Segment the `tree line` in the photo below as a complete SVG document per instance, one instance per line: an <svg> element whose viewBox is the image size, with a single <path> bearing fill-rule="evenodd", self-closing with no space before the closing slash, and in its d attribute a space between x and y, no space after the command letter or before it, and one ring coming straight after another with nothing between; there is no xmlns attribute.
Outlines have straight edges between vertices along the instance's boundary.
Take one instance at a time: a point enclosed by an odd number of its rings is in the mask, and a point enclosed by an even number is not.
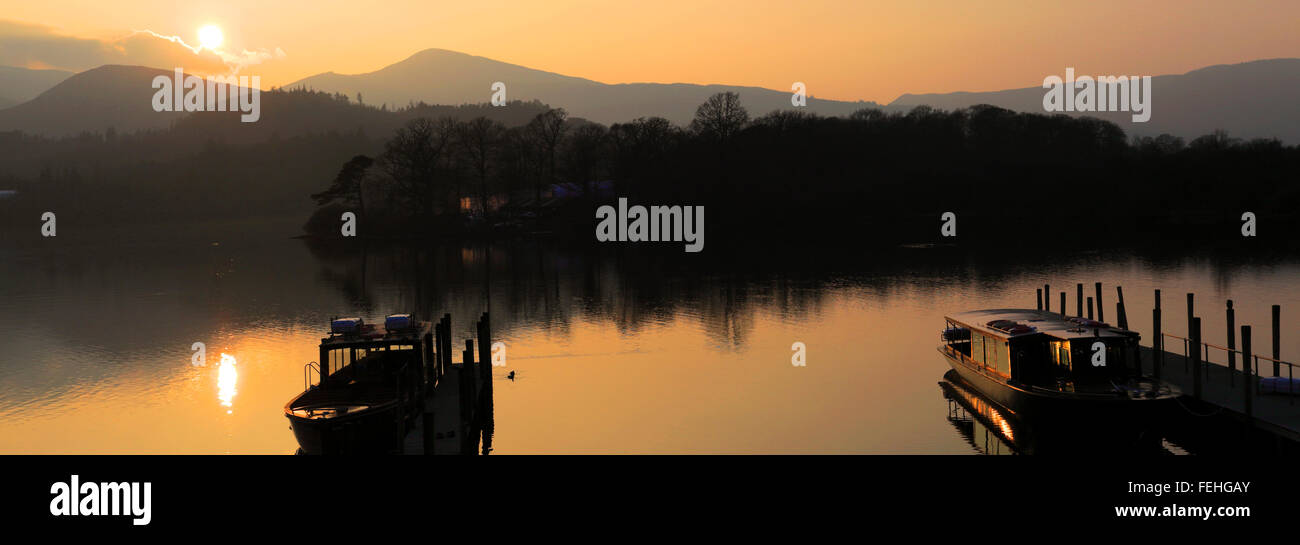
<svg viewBox="0 0 1300 545"><path fill-rule="evenodd" d="M734 93L718 93L699 106L691 123L683 128L657 116L607 126L569 117L563 109L545 109L526 123L513 127L488 119L417 118L395 131L378 154L352 156L314 200L320 207L307 230L336 234L341 210L355 211L372 234L458 235L523 229L591 237L594 208L622 196L642 204L709 205L710 237L720 229L737 241L757 236L794 241L832 241L843 238L940 241L937 217L949 210L963 219L961 234L1082 239L1166 230L1222 229L1247 209L1281 223L1296 222L1291 211L1300 201L1292 173L1300 163L1300 148L1269 139L1242 141L1220 131L1187 141L1170 135L1128 138L1116 124L1094 118L1022 113L985 105L945 112L921 105L904 114L864 108L846 117L828 117L787 109L752 118Z"/></svg>

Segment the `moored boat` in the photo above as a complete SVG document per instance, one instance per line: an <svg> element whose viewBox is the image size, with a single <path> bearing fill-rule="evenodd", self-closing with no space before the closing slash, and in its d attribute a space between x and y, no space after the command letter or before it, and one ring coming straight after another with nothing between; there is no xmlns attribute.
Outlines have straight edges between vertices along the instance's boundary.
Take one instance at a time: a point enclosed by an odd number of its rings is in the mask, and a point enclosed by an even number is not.
<svg viewBox="0 0 1300 545"><path fill-rule="evenodd" d="M406 431L420 412L425 389L436 377L433 355L433 339L431 323L414 320L409 314L390 315L381 329L358 318L332 319L329 336L322 338L320 345L319 381L285 404L284 411L302 452L308 454L325 454L387 452L395 451Z"/></svg>
<svg viewBox="0 0 1300 545"><path fill-rule="evenodd" d="M1068 317L1047 311L1015 309L991 309L948 315L939 350L963 383L1019 417L1068 418L1101 426L1116 426L1140 422L1182 394L1173 385L1139 374L1139 333L1088 319Z"/></svg>

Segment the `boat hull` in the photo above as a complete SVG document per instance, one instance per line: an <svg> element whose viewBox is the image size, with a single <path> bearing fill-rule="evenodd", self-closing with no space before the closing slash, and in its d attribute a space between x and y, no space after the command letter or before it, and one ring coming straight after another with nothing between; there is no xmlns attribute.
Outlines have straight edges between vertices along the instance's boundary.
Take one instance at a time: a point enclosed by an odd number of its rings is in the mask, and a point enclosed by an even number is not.
<svg viewBox="0 0 1300 545"><path fill-rule="evenodd" d="M397 450L405 429L405 423L399 419L398 404L394 401L350 413L345 416L333 418L308 418L286 411L286 417L303 454L355 454L386 453Z"/></svg>
<svg viewBox="0 0 1300 545"><path fill-rule="evenodd" d="M1021 421L1053 421L1057 423L1112 428L1122 426L1142 425L1159 416L1175 401L1177 393L1166 393L1153 397L1062 392L1015 384L1002 377L990 373L968 359L956 357L942 345L939 350L963 384L1012 414Z"/></svg>

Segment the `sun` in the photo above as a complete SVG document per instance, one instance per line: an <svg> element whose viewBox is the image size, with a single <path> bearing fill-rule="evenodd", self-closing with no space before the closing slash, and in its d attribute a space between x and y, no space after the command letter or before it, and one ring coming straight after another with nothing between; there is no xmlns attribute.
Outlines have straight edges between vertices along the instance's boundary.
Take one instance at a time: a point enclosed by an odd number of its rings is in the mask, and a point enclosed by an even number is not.
<svg viewBox="0 0 1300 545"><path fill-rule="evenodd" d="M214 50L220 46L223 42L223 34L220 28L215 25L205 25L198 30L198 35L201 46L206 49L210 50Z"/></svg>

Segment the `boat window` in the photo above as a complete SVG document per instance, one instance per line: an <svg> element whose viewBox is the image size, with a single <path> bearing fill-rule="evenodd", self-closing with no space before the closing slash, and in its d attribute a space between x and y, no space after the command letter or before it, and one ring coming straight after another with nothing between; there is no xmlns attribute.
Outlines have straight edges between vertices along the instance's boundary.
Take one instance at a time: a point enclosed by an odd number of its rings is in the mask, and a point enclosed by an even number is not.
<svg viewBox="0 0 1300 545"><path fill-rule="evenodd" d="M412 350L414 346L410 345L392 345L389 350Z"/></svg>
<svg viewBox="0 0 1300 545"><path fill-rule="evenodd" d="M1052 363L1057 366L1060 371L1067 372L1071 369L1070 341L1052 341L1050 344Z"/></svg>
<svg viewBox="0 0 1300 545"><path fill-rule="evenodd" d="M980 334L972 334L971 359L976 362L983 364L985 360L984 336Z"/></svg>
<svg viewBox="0 0 1300 545"><path fill-rule="evenodd" d="M332 374L349 365L352 361L350 349L343 348L333 349L328 351L328 370L327 374Z"/></svg>
<svg viewBox="0 0 1300 545"><path fill-rule="evenodd" d="M986 346L991 346L993 350L990 350L989 365L991 367L1000 374L1010 376L1010 369L1009 348L1005 342L995 338L991 338L986 342Z"/></svg>

